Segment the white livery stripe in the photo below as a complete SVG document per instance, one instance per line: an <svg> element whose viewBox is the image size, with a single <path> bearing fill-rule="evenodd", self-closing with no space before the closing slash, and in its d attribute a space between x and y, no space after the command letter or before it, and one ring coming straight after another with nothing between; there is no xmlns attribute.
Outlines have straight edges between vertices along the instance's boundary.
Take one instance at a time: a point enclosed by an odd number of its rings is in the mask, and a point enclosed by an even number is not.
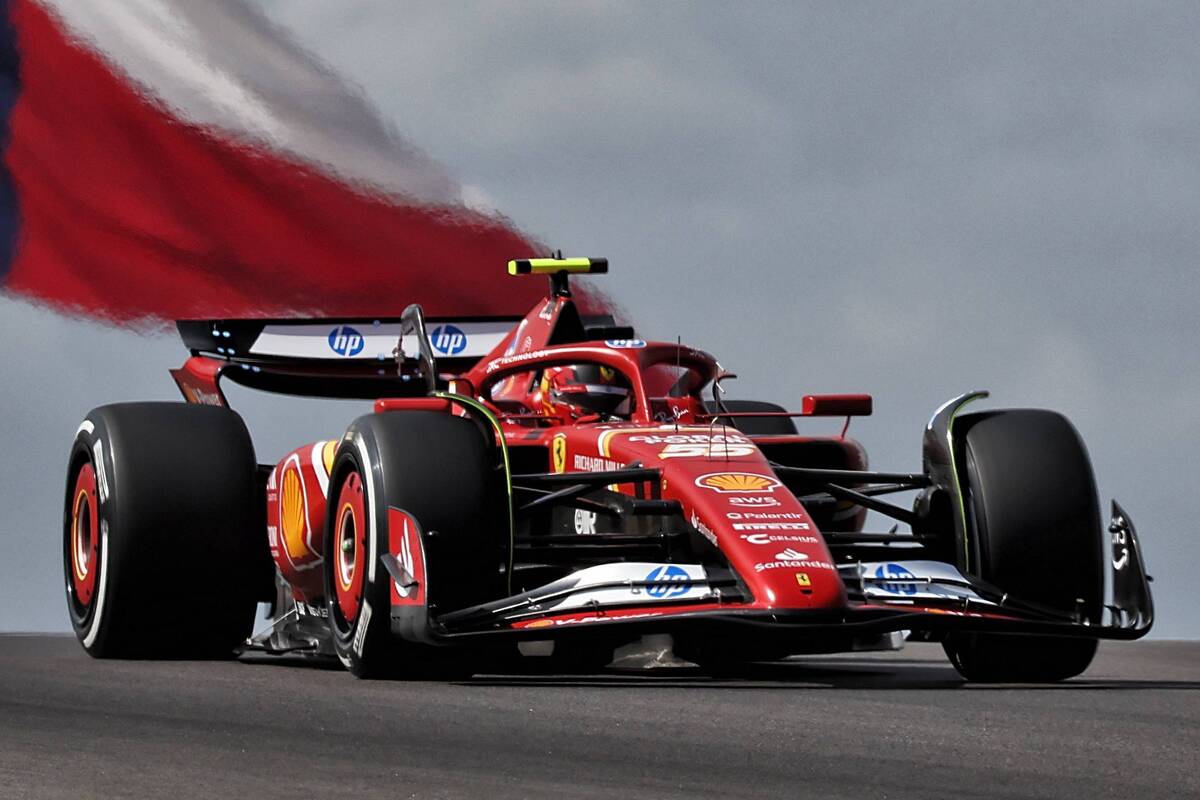
<svg viewBox="0 0 1200 800"><path fill-rule="evenodd" d="M91 648L98 637L100 631L105 605L109 551L108 535L109 531L107 520L102 519L100 525L101 536L100 549L101 562L95 605L89 628L83 642L84 648Z"/></svg>
<svg viewBox="0 0 1200 800"><path fill-rule="evenodd" d="M375 483L372 478L373 470L365 442L361 434L354 433L354 442L359 453L364 482L367 488L368 506L367 520L369 561L368 568L368 581L374 584L376 572L376 564L378 560L378 549L376 520L381 511L377 505Z"/></svg>
<svg viewBox="0 0 1200 800"><path fill-rule="evenodd" d="M316 442L311 451L310 456L315 476L322 494L327 500L329 495L329 484L330 476L326 470L324 462L323 451L326 441Z"/></svg>

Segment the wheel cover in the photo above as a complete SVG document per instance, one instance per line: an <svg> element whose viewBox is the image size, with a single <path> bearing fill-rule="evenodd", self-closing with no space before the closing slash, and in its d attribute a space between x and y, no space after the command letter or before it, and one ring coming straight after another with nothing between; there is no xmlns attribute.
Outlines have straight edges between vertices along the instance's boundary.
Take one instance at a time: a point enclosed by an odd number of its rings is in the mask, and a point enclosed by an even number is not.
<svg viewBox="0 0 1200 800"><path fill-rule="evenodd" d="M70 585L74 601L82 610L86 610L94 596L97 578L99 539L99 508L95 470L90 463L85 463L79 471L72 496L72 517L69 532L68 558L71 576Z"/></svg>
<svg viewBox="0 0 1200 800"><path fill-rule="evenodd" d="M342 485L337 502L336 526L332 543L335 552L331 554L333 561L333 575L338 606L345 621L352 624L356 619L362 602L365 566L368 551L364 489L361 477L357 472L352 472Z"/></svg>

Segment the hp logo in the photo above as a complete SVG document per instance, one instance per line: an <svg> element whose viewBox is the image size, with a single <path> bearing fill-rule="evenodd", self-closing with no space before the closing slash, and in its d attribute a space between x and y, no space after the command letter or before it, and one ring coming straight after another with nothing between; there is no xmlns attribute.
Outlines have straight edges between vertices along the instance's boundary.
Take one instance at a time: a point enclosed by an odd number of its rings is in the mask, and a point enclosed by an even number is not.
<svg viewBox="0 0 1200 800"><path fill-rule="evenodd" d="M448 323L437 327L433 330L430 337L433 348L444 355L456 355L462 352L467 346L467 335L459 328Z"/></svg>
<svg viewBox="0 0 1200 800"><path fill-rule="evenodd" d="M652 584L646 590L648 595L657 598L670 598L685 594L691 587L691 582L688 573L680 567L672 565L665 565L654 568L646 577L645 581Z"/></svg>
<svg viewBox="0 0 1200 800"><path fill-rule="evenodd" d="M877 568L874 577L879 579L912 580L915 576L903 566L893 563L887 563ZM917 592L917 585L913 583L881 583L879 588L891 594L912 595Z"/></svg>
<svg viewBox="0 0 1200 800"><path fill-rule="evenodd" d="M328 336L329 347L333 352L342 357L353 357L362 352L365 346L365 341L362 335L351 326L343 325L333 329Z"/></svg>

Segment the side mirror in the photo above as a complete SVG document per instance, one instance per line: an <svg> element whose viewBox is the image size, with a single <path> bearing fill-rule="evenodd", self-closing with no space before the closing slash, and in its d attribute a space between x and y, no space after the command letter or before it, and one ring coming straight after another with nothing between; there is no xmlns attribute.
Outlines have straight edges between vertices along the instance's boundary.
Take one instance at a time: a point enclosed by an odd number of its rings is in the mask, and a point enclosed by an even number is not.
<svg viewBox="0 0 1200 800"><path fill-rule="evenodd" d="M713 405L719 413L729 413L721 397L726 391L721 385L722 381L734 379L738 377L736 374L724 371L722 371L713 379L712 389Z"/></svg>
<svg viewBox="0 0 1200 800"><path fill-rule="evenodd" d="M821 394L821 395L805 395L802 400L802 415L807 416L871 416L873 408L873 399L871 395L863 394Z"/></svg>

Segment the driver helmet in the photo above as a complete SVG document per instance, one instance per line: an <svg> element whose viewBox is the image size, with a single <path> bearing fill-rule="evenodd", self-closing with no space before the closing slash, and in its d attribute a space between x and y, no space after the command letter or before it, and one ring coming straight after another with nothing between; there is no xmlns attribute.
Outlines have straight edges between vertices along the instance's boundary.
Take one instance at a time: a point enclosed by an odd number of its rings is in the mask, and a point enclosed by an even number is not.
<svg viewBox="0 0 1200 800"><path fill-rule="evenodd" d="M604 418L629 416L632 403L632 392L629 382L617 369L596 364L576 364L544 369L537 393L542 412L549 416L556 417L564 422L571 422L582 417L598 415Z"/></svg>

